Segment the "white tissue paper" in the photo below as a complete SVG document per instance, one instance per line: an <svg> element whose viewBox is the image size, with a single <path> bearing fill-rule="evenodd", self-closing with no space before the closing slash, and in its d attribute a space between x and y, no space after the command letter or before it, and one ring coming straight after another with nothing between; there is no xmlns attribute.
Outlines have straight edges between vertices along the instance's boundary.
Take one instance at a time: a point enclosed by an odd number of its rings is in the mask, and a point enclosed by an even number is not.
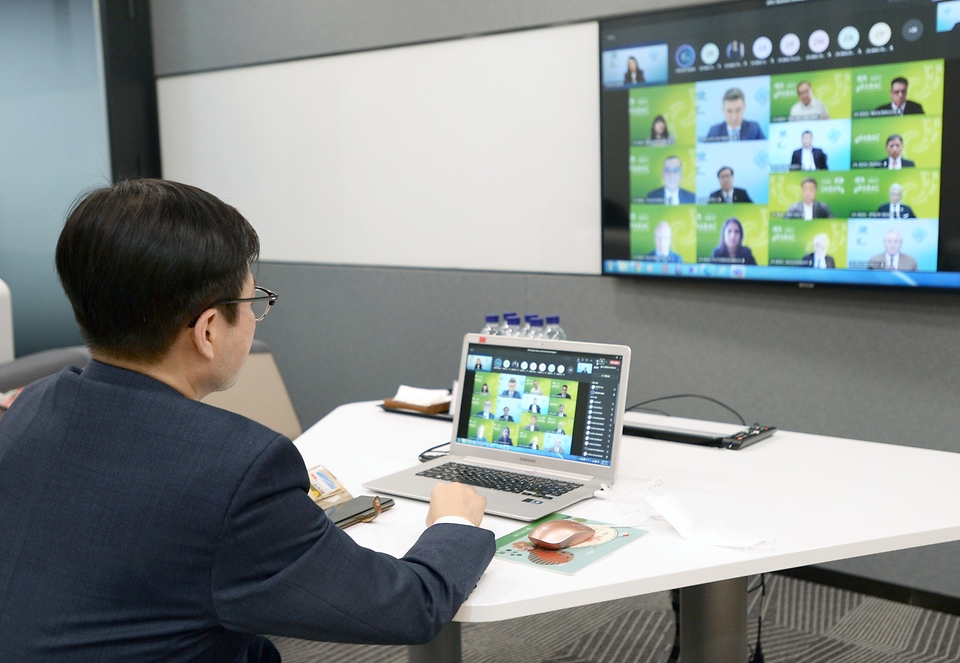
<svg viewBox="0 0 960 663"><path fill-rule="evenodd" d="M669 495L664 492L648 491L646 496L647 502L657 510L683 538L695 542L710 545L745 549L748 552L759 552L772 549L775 545L775 539L765 538L736 523L730 523L701 516L675 496Z"/></svg>
<svg viewBox="0 0 960 663"><path fill-rule="evenodd" d="M425 407L436 405L441 403L450 402L451 398L451 394L445 389L426 389L413 387L405 385L400 385L394 399L403 403Z"/></svg>

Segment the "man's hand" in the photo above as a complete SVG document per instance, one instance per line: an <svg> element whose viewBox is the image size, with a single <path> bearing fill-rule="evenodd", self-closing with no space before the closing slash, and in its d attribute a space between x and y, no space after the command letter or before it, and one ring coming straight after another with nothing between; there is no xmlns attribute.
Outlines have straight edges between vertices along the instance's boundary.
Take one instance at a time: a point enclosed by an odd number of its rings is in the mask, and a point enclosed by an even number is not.
<svg viewBox="0 0 960 663"><path fill-rule="evenodd" d="M481 522L486 504L486 498L478 495L473 487L457 483L437 483L431 494L430 506L425 525L430 526L439 518L446 516L460 516L479 526Z"/></svg>

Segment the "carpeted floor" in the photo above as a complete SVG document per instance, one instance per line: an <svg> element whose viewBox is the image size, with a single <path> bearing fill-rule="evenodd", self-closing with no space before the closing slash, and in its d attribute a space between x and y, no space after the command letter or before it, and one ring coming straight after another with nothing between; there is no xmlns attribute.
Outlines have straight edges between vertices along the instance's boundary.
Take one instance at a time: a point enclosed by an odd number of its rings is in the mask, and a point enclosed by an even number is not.
<svg viewBox="0 0 960 663"><path fill-rule="evenodd" d="M763 649L766 663L937 663L960 662L960 617L953 616L772 574L766 576L767 594L763 607ZM530 663L661 663L667 661L673 642L674 625L668 592L500 622L462 625L464 663L498 663L516 661ZM404 647L363 646L308 642L284 638L272 638L282 653L284 663L406 663L407 653ZM760 609L760 591L750 593L749 639L751 648L756 640L757 617Z"/></svg>

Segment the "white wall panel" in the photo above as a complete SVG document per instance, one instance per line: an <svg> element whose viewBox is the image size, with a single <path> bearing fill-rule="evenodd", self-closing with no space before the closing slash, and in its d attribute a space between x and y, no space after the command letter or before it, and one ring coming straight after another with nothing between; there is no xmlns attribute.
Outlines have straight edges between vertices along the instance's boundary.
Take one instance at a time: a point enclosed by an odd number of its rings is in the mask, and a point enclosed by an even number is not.
<svg viewBox="0 0 960 663"><path fill-rule="evenodd" d="M163 176L206 188L239 208L257 229L263 244L262 259L275 261L596 274L600 266L600 185L597 26L596 22L376 51L164 78L158 81Z"/></svg>

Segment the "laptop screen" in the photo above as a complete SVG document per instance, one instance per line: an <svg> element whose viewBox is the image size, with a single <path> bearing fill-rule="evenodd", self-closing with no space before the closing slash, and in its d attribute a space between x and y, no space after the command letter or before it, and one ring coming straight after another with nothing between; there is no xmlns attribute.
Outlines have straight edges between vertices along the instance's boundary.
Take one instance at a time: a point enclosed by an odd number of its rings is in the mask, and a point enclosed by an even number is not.
<svg viewBox="0 0 960 663"><path fill-rule="evenodd" d="M622 356L495 345L494 338L491 343L469 344L466 369L461 377L461 402L457 441L462 444L498 449L599 465L610 466L615 432L617 406L621 384Z"/></svg>

